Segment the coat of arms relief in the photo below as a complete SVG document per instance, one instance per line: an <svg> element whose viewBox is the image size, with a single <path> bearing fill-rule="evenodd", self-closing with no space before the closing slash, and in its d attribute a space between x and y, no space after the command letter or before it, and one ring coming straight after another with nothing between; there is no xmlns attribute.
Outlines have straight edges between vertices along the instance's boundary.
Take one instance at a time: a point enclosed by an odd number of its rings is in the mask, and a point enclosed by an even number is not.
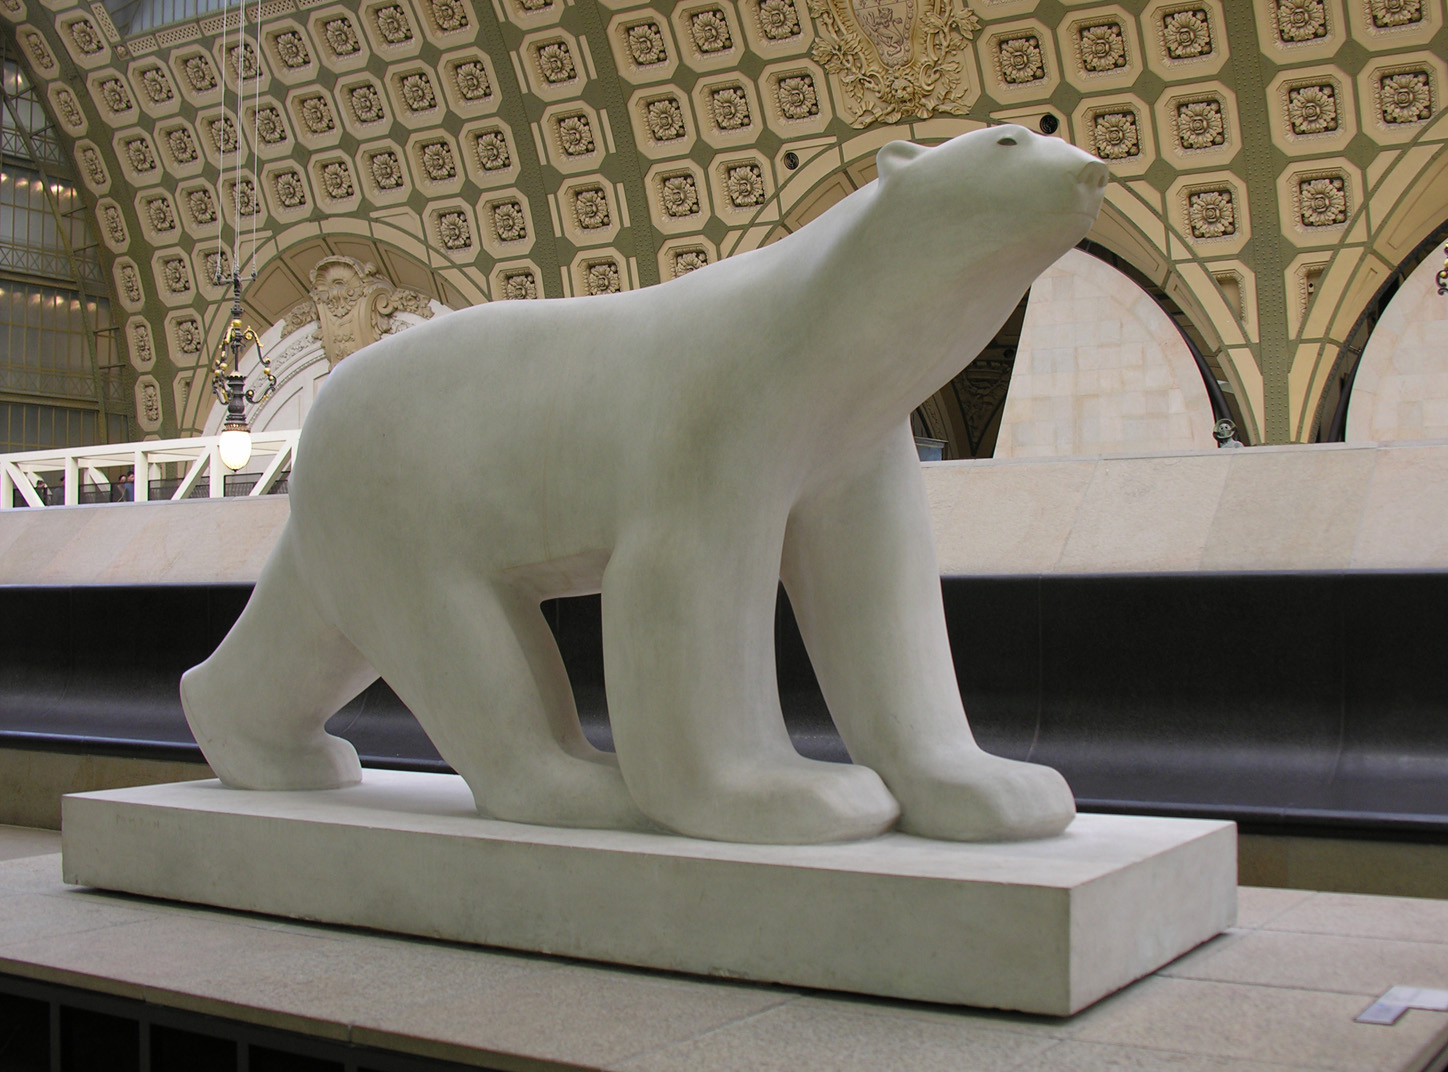
<svg viewBox="0 0 1448 1072"><path fill-rule="evenodd" d="M354 352L388 334L394 334L434 314L430 298L415 291L397 287L378 274L376 267L346 256L329 255L320 259L311 272L312 289L308 298L289 311L282 333L283 338L309 323L317 322L316 334L332 367Z"/></svg>
<svg viewBox="0 0 1448 1072"><path fill-rule="evenodd" d="M966 55L981 20L959 0L808 0L817 31L812 57L837 79L853 126L862 127L878 122L892 123L908 117L925 118L937 113L965 114L969 107Z"/></svg>

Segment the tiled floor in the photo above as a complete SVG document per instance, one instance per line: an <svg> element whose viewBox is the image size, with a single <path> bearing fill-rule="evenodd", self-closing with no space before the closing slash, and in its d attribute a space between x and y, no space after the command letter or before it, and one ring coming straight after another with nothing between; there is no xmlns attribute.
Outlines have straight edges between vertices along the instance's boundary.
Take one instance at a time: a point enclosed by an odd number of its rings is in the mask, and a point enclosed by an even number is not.
<svg viewBox="0 0 1448 1072"><path fill-rule="evenodd" d="M0 971L238 1019L424 1055L481 1062L501 1053L543 1069L564 1065L657 1072L746 1069L765 1072L1053 1069L1063 1072L1239 1072L1292 1069L1419 1070L1448 1044L1448 1014L1411 1010L1393 1027L1359 1025L1352 1019L1392 984L1448 988L1448 902L1243 887L1239 927L1070 1020L1034 1017L698 979L304 924L67 887L60 880L59 836L51 832L0 828Z"/></svg>

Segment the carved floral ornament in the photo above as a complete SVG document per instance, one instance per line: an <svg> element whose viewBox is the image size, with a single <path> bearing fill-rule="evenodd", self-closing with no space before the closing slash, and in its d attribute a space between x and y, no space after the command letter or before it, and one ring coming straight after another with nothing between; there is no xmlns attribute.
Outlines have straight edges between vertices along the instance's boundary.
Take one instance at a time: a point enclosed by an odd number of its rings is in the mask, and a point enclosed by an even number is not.
<svg viewBox="0 0 1448 1072"><path fill-rule="evenodd" d="M1306 42L1326 37L1328 33L1328 17L1324 0L1275 0L1275 21L1279 39L1286 44Z"/></svg>
<svg viewBox="0 0 1448 1072"><path fill-rule="evenodd" d="M1374 27L1384 29L1417 24L1423 20L1423 0L1367 0Z"/></svg>
<svg viewBox="0 0 1448 1072"><path fill-rule="evenodd" d="M660 201L666 214L673 218L685 218L696 215L701 211L696 179L693 174L686 172L663 176L660 181Z"/></svg>
<svg viewBox="0 0 1448 1072"><path fill-rule="evenodd" d="M336 58L346 57L360 52L361 44L351 20L344 15L322 23L323 39Z"/></svg>
<svg viewBox="0 0 1448 1072"><path fill-rule="evenodd" d="M225 285L232 273L232 263L230 254L224 250L214 250L205 253L203 258L204 264L204 279L218 286Z"/></svg>
<svg viewBox="0 0 1448 1072"><path fill-rule="evenodd" d="M193 90L197 92L205 92L215 89L218 84L216 73L211 61L206 55L197 53L187 56L182 62L181 68Z"/></svg>
<svg viewBox="0 0 1448 1072"><path fill-rule="evenodd" d="M754 163L724 165L724 182L727 195L732 206L736 208L753 208L763 204L766 197L766 189L762 169Z"/></svg>
<svg viewBox="0 0 1448 1072"><path fill-rule="evenodd" d="M188 191L185 196L188 210L194 222L199 225L203 225L215 222L217 218L216 205L210 188L202 187Z"/></svg>
<svg viewBox="0 0 1448 1072"><path fill-rule="evenodd" d="M507 273L503 277L502 297L506 300L521 300L534 299L538 297L537 281L533 271L519 270Z"/></svg>
<svg viewBox="0 0 1448 1072"><path fill-rule="evenodd" d="M440 241L445 249L454 252L470 249L473 245L472 230L465 213L460 210L451 210L438 214L437 225Z"/></svg>
<svg viewBox="0 0 1448 1072"><path fill-rule="evenodd" d="M142 70L139 76L141 84L149 100L154 104L162 104L173 99L175 94L169 78L164 70L158 66L153 66Z"/></svg>
<svg viewBox="0 0 1448 1072"><path fill-rule="evenodd" d="M644 114L644 118L650 133L656 142L666 142L680 139L687 133L682 106L674 96L665 96L644 101L641 106Z"/></svg>
<svg viewBox="0 0 1448 1072"><path fill-rule="evenodd" d="M573 206L574 216L580 228L587 230L603 229L610 225L611 219L605 192L601 186L593 186L573 191Z"/></svg>
<svg viewBox="0 0 1448 1072"><path fill-rule="evenodd" d="M1213 98L1180 103L1176 106L1178 142L1183 150L1209 149L1225 143L1225 126L1221 101Z"/></svg>
<svg viewBox="0 0 1448 1072"><path fill-rule="evenodd" d="M1084 70L1090 73L1108 73L1127 66L1127 56L1124 32L1117 22L1105 22L1078 28L1076 35L1076 43L1079 59Z"/></svg>
<svg viewBox="0 0 1448 1072"><path fill-rule="evenodd" d="M78 129L83 127L85 120L79 104L74 95L62 86L54 91L54 100L60 120L70 128Z"/></svg>
<svg viewBox="0 0 1448 1072"><path fill-rule="evenodd" d="M1188 222L1193 238L1207 240L1228 237L1236 233L1236 206L1234 192L1228 187L1189 191L1186 198Z"/></svg>
<svg viewBox="0 0 1448 1072"><path fill-rule="evenodd" d="M156 169L157 163L154 153L148 140L143 135L124 141L124 152L127 161L135 172L142 174L148 173Z"/></svg>
<svg viewBox="0 0 1448 1072"><path fill-rule="evenodd" d="M959 0L808 0L818 33L811 57L837 79L848 109L850 124L859 128L875 122L897 122L907 116L924 118L937 113L963 114L968 110L965 56L981 20Z"/></svg>
<svg viewBox="0 0 1448 1072"><path fill-rule="evenodd" d="M88 19L82 18L70 23L66 27L77 50L86 55L95 55L104 50L104 43L99 33Z"/></svg>
<svg viewBox="0 0 1448 1072"><path fill-rule="evenodd" d="M418 147L418 156L420 167L429 181L436 182L445 182L457 178L457 170L451 146L445 141L438 140L424 143Z"/></svg>
<svg viewBox="0 0 1448 1072"><path fill-rule="evenodd" d="M485 100L492 96L492 87L483 64L478 60L465 60L455 64L451 69L454 84L460 97L464 100L470 102Z"/></svg>
<svg viewBox="0 0 1448 1072"><path fill-rule="evenodd" d="M716 88L710 91L710 113L715 127L721 131L736 131L748 128L752 122L746 95L742 85L732 84Z"/></svg>
<svg viewBox="0 0 1448 1072"><path fill-rule="evenodd" d="M118 115L132 110L134 106L132 98L119 78L111 77L99 81L96 86L96 92L100 101L108 112Z"/></svg>
<svg viewBox="0 0 1448 1072"><path fill-rule="evenodd" d="M509 200L490 206L493 228L498 240L507 242L524 241L528 236L527 224L522 204L516 200Z"/></svg>
<svg viewBox="0 0 1448 1072"><path fill-rule="evenodd" d="M304 68L311 63L311 56L304 37L298 30L285 30L272 37L273 45L284 66L290 69Z"/></svg>
<svg viewBox="0 0 1448 1072"><path fill-rule="evenodd" d="M1162 40L1167 56L1174 60L1188 60L1210 55L1213 49L1209 15L1205 8L1191 8L1167 13L1162 16Z"/></svg>
<svg viewBox="0 0 1448 1072"><path fill-rule="evenodd" d="M373 180L379 189L384 191L398 189L404 185L405 177L402 165L397 153L389 150L384 150L370 155L368 162Z"/></svg>
<svg viewBox="0 0 1448 1072"><path fill-rule="evenodd" d="M123 296L126 300L134 305L140 304L144 297L138 270L134 264L120 264L120 289Z"/></svg>
<svg viewBox="0 0 1448 1072"><path fill-rule="evenodd" d="M1107 160L1122 160L1141 155L1140 132L1137 116L1131 109L1094 115L1092 132L1096 155Z"/></svg>
<svg viewBox="0 0 1448 1072"><path fill-rule="evenodd" d="M247 217L259 214L260 207L257 201L255 186L251 179L243 179L239 182L232 182L227 184L227 193L239 217Z"/></svg>
<svg viewBox="0 0 1448 1072"><path fill-rule="evenodd" d="M137 380L135 391L138 410L138 418L148 427L154 429L162 419L159 385L153 377L147 376Z"/></svg>
<svg viewBox="0 0 1448 1072"><path fill-rule="evenodd" d="M203 348L204 338L199 321L192 317L185 317L174 322L173 327L177 347L183 352L189 354L199 354Z"/></svg>
<svg viewBox="0 0 1448 1072"><path fill-rule="evenodd" d="M402 7L396 3L377 7L373 12L373 20L381 37L390 45L403 45L411 41L413 37L411 26L406 14Z"/></svg>
<svg viewBox="0 0 1448 1072"><path fill-rule="evenodd" d="M278 108L265 106L256 110L253 115L254 132L262 143L270 145L280 144L288 140L288 132Z"/></svg>
<svg viewBox="0 0 1448 1072"><path fill-rule="evenodd" d="M431 9L434 22L439 30L450 33L467 29L471 25L466 9L461 0L432 0Z"/></svg>
<svg viewBox="0 0 1448 1072"><path fill-rule="evenodd" d="M231 118L225 116L219 119L210 121L206 127L214 148L220 153L227 154L234 152L238 146L236 128Z"/></svg>
<svg viewBox="0 0 1448 1072"><path fill-rule="evenodd" d="M408 110L415 113L431 111L437 107L437 96L431 80L426 72L419 71L405 74L398 83L401 96Z"/></svg>
<svg viewBox="0 0 1448 1072"><path fill-rule="evenodd" d="M90 146L86 146L80 149L80 157L84 171L92 184L97 187L103 187L108 184L109 178L98 150Z"/></svg>
<svg viewBox="0 0 1448 1072"><path fill-rule="evenodd" d="M547 84L558 84L571 81L577 77L577 70L568 43L562 40L545 42L535 48L534 55L540 74Z"/></svg>
<svg viewBox="0 0 1448 1072"><path fill-rule="evenodd" d="M813 77L807 73L798 73L779 78L775 85L776 97L781 115L787 119L798 120L809 119L819 114L818 97Z"/></svg>
<svg viewBox="0 0 1448 1072"><path fill-rule="evenodd" d="M505 134L501 129L490 129L476 134L474 140L475 151L480 167L487 172L504 170L511 166L512 161Z"/></svg>
<svg viewBox="0 0 1448 1072"><path fill-rule="evenodd" d="M142 322L129 325L131 340L131 350L133 358L138 365L144 368L153 364L155 359L154 345L149 326Z"/></svg>
<svg viewBox="0 0 1448 1072"><path fill-rule="evenodd" d="M244 80L253 80L259 77L261 71L257 54L255 49L250 42L244 42L242 45L230 48L227 53L228 66L232 74Z"/></svg>
<svg viewBox="0 0 1448 1072"><path fill-rule="evenodd" d="M1348 203L1345 179L1339 175L1329 175L1300 180L1298 184L1298 198L1299 216L1303 226L1311 228L1331 227L1347 222Z"/></svg>
<svg viewBox="0 0 1448 1072"><path fill-rule="evenodd" d="M353 181L350 167L346 161L328 161L321 166L320 173L322 187L327 196L334 200L347 200L355 194L355 185Z"/></svg>
<svg viewBox="0 0 1448 1072"><path fill-rule="evenodd" d="M272 176L273 187L278 203L286 209L300 209L307 206L308 201L305 183L300 173L294 170L284 170Z"/></svg>
<svg viewBox="0 0 1448 1072"><path fill-rule="evenodd" d="M190 293L193 289L190 272L184 259L180 257L169 257L161 261L161 274L163 284L170 293L180 295Z"/></svg>
<svg viewBox="0 0 1448 1072"><path fill-rule="evenodd" d="M56 68L56 62L43 37L37 30L25 30L18 36L38 69L48 73Z"/></svg>
<svg viewBox="0 0 1448 1072"><path fill-rule="evenodd" d="M558 141L565 155L572 157L588 155L595 150L596 144L588 116L584 113L574 113L556 118L555 124Z"/></svg>
<svg viewBox="0 0 1448 1072"><path fill-rule="evenodd" d="M724 12L719 8L707 8L692 13L689 17L689 28L695 46L701 54L709 55L725 52L733 47L733 41Z"/></svg>
<svg viewBox="0 0 1448 1072"><path fill-rule="evenodd" d="M663 32L656 21L649 20L628 25L623 28L624 43L633 62L640 67L654 66L667 62L668 55L664 40Z"/></svg>
<svg viewBox="0 0 1448 1072"><path fill-rule="evenodd" d="M1433 113L1433 96L1431 80L1427 69L1384 73L1378 80L1378 99L1380 115L1385 123L1393 125L1414 123L1429 119Z"/></svg>
<svg viewBox="0 0 1448 1072"><path fill-rule="evenodd" d="M282 338L315 320L324 352L331 368L360 348L388 334L394 334L409 325L394 315L402 311L426 319L433 315L430 301L425 295L397 287L377 274L376 267L345 256L331 255L319 259L310 276L312 287L308 300L295 307L287 316ZM462 216L462 225L470 245L471 237Z"/></svg>
<svg viewBox="0 0 1448 1072"><path fill-rule="evenodd" d="M192 163L198 159L198 152L195 140L190 130L185 127L175 127L165 131L163 135L164 143L173 159L180 164Z"/></svg>
<svg viewBox="0 0 1448 1072"><path fill-rule="evenodd" d="M1338 130L1338 108L1335 88L1331 83L1324 83L1289 88L1287 95L1287 110L1290 125L1293 133L1300 136L1332 132Z"/></svg>
<svg viewBox="0 0 1448 1072"><path fill-rule="evenodd" d="M707 251L700 247L690 247L690 248L675 250L673 257L672 273L674 277L682 276L705 266L709 263Z"/></svg>
<svg viewBox="0 0 1448 1072"><path fill-rule="evenodd" d="M998 73L1003 82L1012 85L1028 85L1046 78L1043 54L1038 37L1033 34L1023 34L999 40L996 44L995 53Z"/></svg>
<svg viewBox="0 0 1448 1072"><path fill-rule="evenodd" d="M599 295L621 292L621 275L617 261L611 260L589 262L584 265L584 280L586 293L590 295Z"/></svg>
<svg viewBox="0 0 1448 1072"><path fill-rule="evenodd" d="M314 134L323 134L335 129L335 122L330 103L325 96L318 94L301 99L299 107L302 120L308 131Z"/></svg>

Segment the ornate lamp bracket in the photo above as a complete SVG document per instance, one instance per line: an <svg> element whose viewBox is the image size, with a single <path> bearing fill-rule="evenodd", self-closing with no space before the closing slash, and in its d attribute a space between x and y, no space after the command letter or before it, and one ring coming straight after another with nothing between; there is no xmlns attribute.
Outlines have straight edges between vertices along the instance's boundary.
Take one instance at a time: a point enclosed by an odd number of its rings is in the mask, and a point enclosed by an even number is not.
<svg viewBox="0 0 1448 1072"><path fill-rule="evenodd" d="M250 455L250 436L246 410L247 404L257 405L269 399L277 387L277 379L271 368L269 356L261 349L259 337L253 329L243 324L242 292L243 288L239 272L232 271L233 302L230 322L219 346L211 368L211 386L216 398L228 408L222 431L222 461L234 471L245 465ZM257 348L267 386L260 393L245 386L245 377L240 368L242 355L253 345Z"/></svg>

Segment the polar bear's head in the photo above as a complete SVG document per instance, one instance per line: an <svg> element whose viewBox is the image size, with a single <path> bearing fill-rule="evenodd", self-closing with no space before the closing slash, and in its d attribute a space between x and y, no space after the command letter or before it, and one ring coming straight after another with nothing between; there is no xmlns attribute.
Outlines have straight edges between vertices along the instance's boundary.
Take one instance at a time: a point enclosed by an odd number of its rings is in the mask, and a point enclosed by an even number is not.
<svg viewBox="0 0 1448 1072"><path fill-rule="evenodd" d="M1004 125L974 131L929 148L902 141L890 142L877 153L878 187L877 211L894 222L907 215L918 221L907 232L925 242L966 243L977 255L1010 248L1054 249L1047 264L1086 235L1100 208L1109 174L1104 163L1060 139L1040 136L1020 126Z"/></svg>

